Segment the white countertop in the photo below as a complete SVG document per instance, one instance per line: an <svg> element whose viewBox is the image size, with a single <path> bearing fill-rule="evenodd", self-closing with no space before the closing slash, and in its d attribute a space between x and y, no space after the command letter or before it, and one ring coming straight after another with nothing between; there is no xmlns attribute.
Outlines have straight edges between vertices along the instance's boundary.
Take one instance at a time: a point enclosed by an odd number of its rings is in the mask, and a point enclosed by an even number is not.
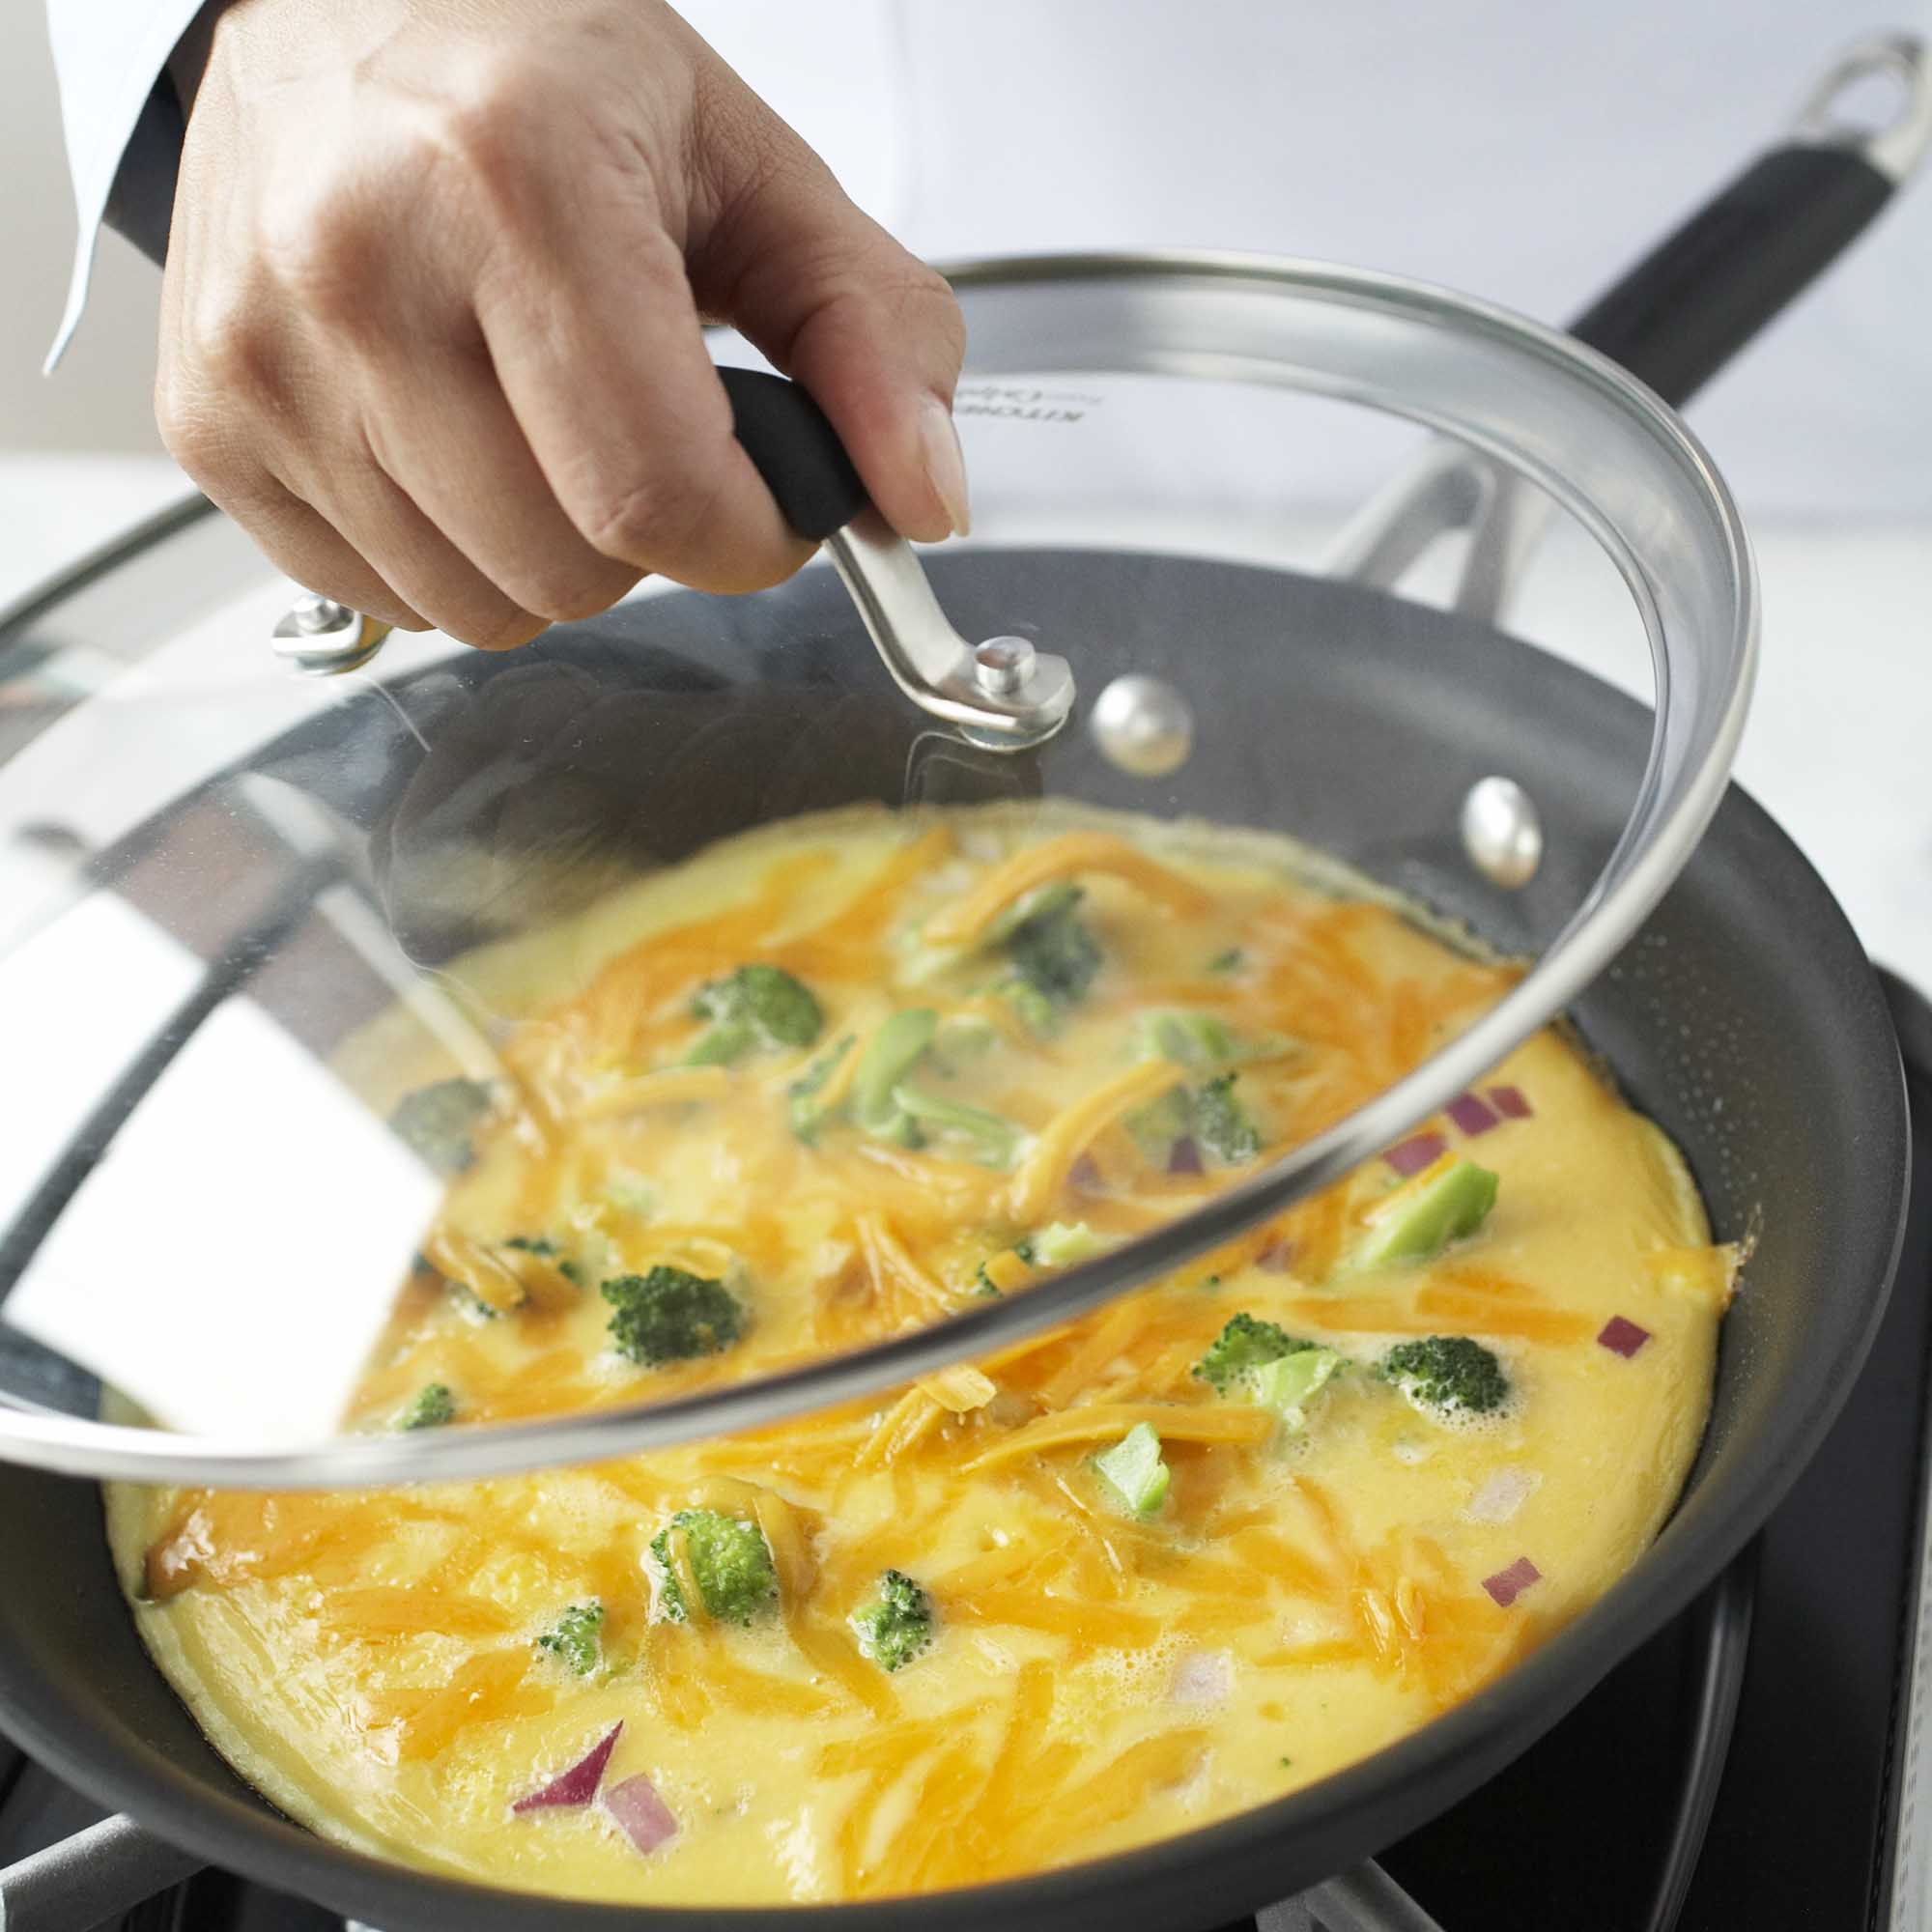
<svg viewBox="0 0 1932 1932"><path fill-rule="evenodd" d="M1932 526L1827 527L1772 523L1755 528L1765 616L1762 670L1737 775L1804 849L1845 907L1875 958L1932 989ZM164 461L121 457L0 456L0 605L186 490L181 474ZM1632 674L1624 639L1606 629L1589 579L1558 543L1538 562L1514 617L1512 628L1647 696Z"/></svg>

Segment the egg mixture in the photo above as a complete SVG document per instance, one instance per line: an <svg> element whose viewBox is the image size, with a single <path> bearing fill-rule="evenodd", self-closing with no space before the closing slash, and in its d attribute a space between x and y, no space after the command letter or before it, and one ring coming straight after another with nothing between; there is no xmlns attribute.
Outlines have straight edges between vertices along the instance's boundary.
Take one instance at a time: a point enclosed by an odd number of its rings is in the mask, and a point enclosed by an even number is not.
<svg viewBox="0 0 1932 1932"><path fill-rule="evenodd" d="M224 1756L292 1818L382 1859L491 1884L587 1898L718 1905L913 1893L1086 1860L1250 1808L1360 1760L1478 1690L1609 1588L1660 1530L1699 1444L1736 1254L1715 1244L1683 1160L1568 1038L1545 1031L1409 1140L1286 1214L1094 1316L881 1399L700 1447L504 1480L360 1493L263 1495L111 1488L112 1547L146 1644ZM1189 1209L1381 1091L1492 1004L1518 976L1277 838L1036 806L807 818L722 843L552 929L469 955L455 977L507 1027L500 1078L477 1087L428 1062L405 1015L378 1022L341 1063L450 1183L352 1409L355 1429L456 1428L667 1397L859 1346L1010 1293Z"/></svg>

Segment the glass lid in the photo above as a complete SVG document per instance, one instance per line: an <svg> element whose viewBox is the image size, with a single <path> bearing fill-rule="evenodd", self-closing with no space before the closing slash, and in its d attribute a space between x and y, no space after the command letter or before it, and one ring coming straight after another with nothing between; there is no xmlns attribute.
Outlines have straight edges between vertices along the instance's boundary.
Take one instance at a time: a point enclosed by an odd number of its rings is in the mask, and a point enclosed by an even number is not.
<svg viewBox="0 0 1932 1932"><path fill-rule="evenodd" d="M1363 1236L1324 1221L1321 1189L1372 1165L1416 1238L1473 1210L1467 1143L1522 1104L1505 1062L1611 961L1686 861L1725 785L1755 659L1755 594L1747 542L1722 481L1670 411L1571 339L1470 300L1379 275L1271 260L1177 256L990 262L956 273L973 345L958 405L976 508L973 539L915 554L852 501L823 527L824 554L778 591L726 600L648 582L617 609L503 656L380 630L288 584L205 506L185 505L0 623L0 1456L71 1473L286 1488L469 1476L627 1453L838 1404L972 1403L984 1363L1155 1277L1237 1263L1293 1273ZM1559 666L1495 625L1533 540L1583 554L1657 699L1647 763L1577 745L1577 796L1528 796L1510 770Z"/></svg>

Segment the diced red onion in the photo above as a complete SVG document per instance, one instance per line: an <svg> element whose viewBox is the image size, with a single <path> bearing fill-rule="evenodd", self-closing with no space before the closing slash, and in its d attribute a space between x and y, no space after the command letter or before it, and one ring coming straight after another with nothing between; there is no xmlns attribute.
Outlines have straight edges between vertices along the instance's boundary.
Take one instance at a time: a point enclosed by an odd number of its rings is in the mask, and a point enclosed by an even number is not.
<svg viewBox="0 0 1932 1932"><path fill-rule="evenodd" d="M1634 1356L1652 1337L1652 1332L1619 1315L1611 1317L1596 1338L1600 1346L1626 1359Z"/></svg>
<svg viewBox="0 0 1932 1932"><path fill-rule="evenodd" d="M647 1776L640 1774L621 1781L604 1794L603 1805L640 1854L648 1854L676 1835L680 1827Z"/></svg>
<svg viewBox="0 0 1932 1932"><path fill-rule="evenodd" d="M1176 1140L1171 1147L1167 1163L1167 1172L1173 1176L1199 1175L1205 1171L1199 1148L1192 1137L1183 1135Z"/></svg>
<svg viewBox="0 0 1932 1932"><path fill-rule="evenodd" d="M1525 1096L1519 1088L1511 1085L1494 1086L1487 1090L1488 1101L1499 1115L1509 1119L1518 1120L1531 1118L1533 1111Z"/></svg>
<svg viewBox="0 0 1932 1932"><path fill-rule="evenodd" d="M1540 1477L1533 1471L1519 1466L1511 1465L1497 1469L1475 1492L1463 1512L1469 1520L1489 1523L1508 1522L1539 1485Z"/></svg>
<svg viewBox="0 0 1932 1932"><path fill-rule="evenodd" d="M1499 1124L1500 1116L1487 1101L1472 1093L1464 1093L1450 1102L1445 1111L1458 1129L1466 1136L1474 1137L1486 1132Z"/></svg>
<svg viewBox="0 0 1932 1932"><path fill-rule="evenodd" d="M1441 1135L1429 1131L1415 1135L1384 1152L1383 1159L1400 1177L1408 1178L1431 1166L1447 1151L1447 1143Z"/></svg>
<svg viewBox="0 0 1932 1932"><path fill-rule="evenodd" d="M1520 1556L1505 1569L1483 1579L1482 1587L1500 1607L1509 1608L1520 1595L1541 1579L1541 1574L1528 1556Z"/></svg>
<svg viewBox="0 0 1932 1932"><path fill-rule="evenodd" d="M584 1757L541 1787L513 1802L512 1810L520 1814L541 1809L585 1805L595 1798L605 1770L623 1727L621 1720L611 1728Z"/></svg>
<svg viewBox="0 0 1932 1932"><path fill-rule="evenodd" d="M1234 1668L1232 1658L1224 1651L1190 1651L1179 1660L1173 1678L1170 1694L1173 1701L1183 1704L1217 1706L1225 1702L1233 1690Z"/></svg>
<svg viewBox="0 0 1932 1932"><path fill-rule="evenodd" d="M1098 1194L1105 1191L1104 1178L1090 1155L1083 1153L1073 1163L1068 1173L1068 1181L1074 1191L1087 1194Z"/></svg>
<svg viewBox="0 0 1932 1932"><path fill-rule="evenodd" d="M1292 1237L1278 1236L1273 1237L1255 1255L1255 1265L1265 1271L1283 1273L1292 1271L1298 1254L1297 1243Z"/></svg>

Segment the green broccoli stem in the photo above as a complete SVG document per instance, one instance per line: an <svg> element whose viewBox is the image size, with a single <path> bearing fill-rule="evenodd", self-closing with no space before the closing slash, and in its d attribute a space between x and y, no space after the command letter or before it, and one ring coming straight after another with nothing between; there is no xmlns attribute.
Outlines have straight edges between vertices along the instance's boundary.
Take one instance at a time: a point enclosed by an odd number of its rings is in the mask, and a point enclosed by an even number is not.
<svg viewBox="0 0 1932 1932"><path fill-rule="evenodd" d="M688 1066L724 1065L732 1064L745 1055L756 1043L757 1032L748 1018L735 1017L717 1021L700 1036L679 1064Z"/></svg>
<svg viewBox="0 0 1932 1932"><path fill-rule="evenodd" d="M1500 1187L1496 1174L1466 1158L1405 1186L1373 1210L1351 1259L1353 1265L1361 1269L1431 1260L1453 1240L1474 1234L1494 1207Z"/></svg>
<svg viewBox="0 0 1932 1932"><path fill-rule="evenodd" d="M808 1146L813 1145L819 1132L832 1113L819 1098L822 1091L854 1043L854 1036L847 1034L827 1052L819 1056L788 1089L788 1115L791 1130L795 1137Z"/></svg>
<svg viewBox="0 0 1932 1932"><path fill-rule="evenodd" d="M1104 1491L1122 1513L1143 1520L1153 1516L1164 1502L1170 1487L1171 1473L1162 1458L1160 1437L1149 1423L1136 1424L1115 1446L1092 1459L1094 1469Z"/></svg>
<svg viewBox="0 0 1932 1932"><path fill-rule="evenodd" d="M905 1081L893 1088L893 1099L899 1116L911 1119L923 1129L967 1140L977 1148L984 1165L1004 1170L1011 1167L1025 1137L1022 1130L1014 1123L994 1113L934 1094L913 1082Z"/></svg>
<svg viewBox="0 0 1932 1932"><path fill-rule="evenodd" d="M905 1116L894 1094L932 1044L939 1025L937 1012L929 1009L906 1009L894 1012L876 1031L855 1069L852 1088L852 1114L860 1129L879 1137L894 1136Z"/></svg>

